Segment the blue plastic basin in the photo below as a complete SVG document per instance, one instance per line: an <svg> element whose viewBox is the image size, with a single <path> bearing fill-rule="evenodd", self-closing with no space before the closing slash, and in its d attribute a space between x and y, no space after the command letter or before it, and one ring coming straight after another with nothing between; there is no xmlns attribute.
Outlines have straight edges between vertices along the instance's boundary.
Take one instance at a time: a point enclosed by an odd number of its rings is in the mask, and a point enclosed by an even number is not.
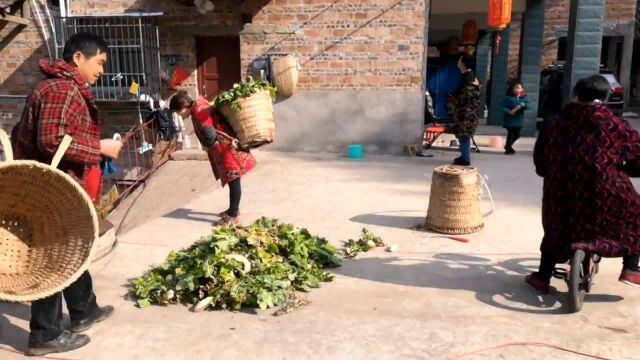
<svg viewBox="0 0 640 360"><path fill-rule="evenodd" d="M356 145L358 144L354 145L349 145L347 151L347 157L351 159L360 159L362 158L364 154L364 150L362 145Z"/></svg>

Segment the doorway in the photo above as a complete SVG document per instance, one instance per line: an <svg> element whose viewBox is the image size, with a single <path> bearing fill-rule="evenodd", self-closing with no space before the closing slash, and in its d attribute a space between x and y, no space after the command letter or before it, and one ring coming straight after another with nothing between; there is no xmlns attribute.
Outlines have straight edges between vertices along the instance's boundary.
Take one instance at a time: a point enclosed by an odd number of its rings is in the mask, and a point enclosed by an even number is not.
<svg viewBox="0 0 640 360"><path fill-rule="evenodd" d="M197 67L198 85L198 92L208 100L211 101L221 92L232 88L234 84L241 81L241 71L240 40L238 36L217 36L215 37L196 37L196 44Z"/></svg>

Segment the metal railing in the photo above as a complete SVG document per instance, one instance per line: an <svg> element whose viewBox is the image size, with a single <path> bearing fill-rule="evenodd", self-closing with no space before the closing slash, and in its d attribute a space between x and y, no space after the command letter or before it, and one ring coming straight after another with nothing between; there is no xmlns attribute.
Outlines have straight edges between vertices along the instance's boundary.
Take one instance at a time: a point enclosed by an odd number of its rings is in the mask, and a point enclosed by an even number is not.
<svg viewBox="0 0 640 360"><path fill-rule="evenodd" d="M165 142L159 140L153 119L137 126L122 138L123 148L118 158L112 161L114 172L104 175L102 181L102 198L98 210L102 215L106 215L112 210L126 197L149 178L157 169L168 161L171 153L176 150L176 141Z"/></svg>
<svg viewBox="0 0 640 360"><path fill-rule="evenodd" d="M56 58L61 58L66 40L76 33L87 32L101 36L109 46L109 51L107 65L104 73L92 89L97 101L112 101L135 100L135 95L129 94L129 89L134 82L140 85L140 92L159 99L160 93L160 67L159 40L157 18L161 13L140 14L126 14L115 16L80 16L55 18L54 22L56 38L55 43Z"/></svg>

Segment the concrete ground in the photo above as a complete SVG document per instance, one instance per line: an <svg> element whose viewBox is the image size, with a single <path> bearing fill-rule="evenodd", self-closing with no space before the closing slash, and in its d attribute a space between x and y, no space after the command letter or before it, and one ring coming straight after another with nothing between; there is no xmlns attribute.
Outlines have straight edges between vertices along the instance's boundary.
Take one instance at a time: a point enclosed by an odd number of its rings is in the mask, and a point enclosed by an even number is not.
<svg viewBox="0 0 640 360"><path fill-rule="evenodd" d="M611 359L638 359L640 290L617 283L622 260L605 258L595 288L580 314L566 315L565 284L554 279L555 292L548 296L536 296L523 285L523 276L536 268L541 230L540 220L541 180L534 175L530 154L508 157L493 153L474 154L474 163L488 178L495 202L495 212L486 218L486 228L465 243L433 237L428 233L409 230L412 226L423 223L428 204L432 169L451 160L456 153L436 151L433 158L372 156L362 161L351 161L333 156L258 152L259 167L243 180L243 215L245 223L261 216L276 217L326 237L335 244L358 235L365 226L399 248L397 253L373 251L336 269L336 280L309 294L312 304L282 317L271 317L272 311L212 312L194 314L182 306L138 308L124 297L128 281L142 274L150 265L160 263L171 250L183 248L211 230L214 214L227 208L228 192L213 183L208 163L200 161L172 162L155 175L145 190L138 193L128 213L117 215L129 224L121 229L118 247L108 256L93 265L92 272L99 302L116 306L114 317L88 331L93 341L87 347L58 357L77 359L393 359L452 359L467 352L523 341L543 342ZM27 346L29 306L0 303L0 343L23 351ZM544 348L523 346L490 350L464 359L581 359L576 355ZM2 360L23 358L0 351Z"/></svg>

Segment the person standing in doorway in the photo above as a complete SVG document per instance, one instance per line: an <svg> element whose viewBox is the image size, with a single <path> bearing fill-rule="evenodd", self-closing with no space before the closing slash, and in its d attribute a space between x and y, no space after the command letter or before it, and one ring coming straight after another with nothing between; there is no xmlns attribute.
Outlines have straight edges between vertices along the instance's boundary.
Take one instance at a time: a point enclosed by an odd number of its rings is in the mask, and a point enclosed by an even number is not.
<svg viewBox="0 0 640 360"><path fill-rule="evenodd" d="M123 143L119 141L99 138L101 132L97 106L89 88L102 76L107 59L108 47L104 40L94 34L78 33L69 38L64 47L63 60L52 62L40 60L40 69L48 77L38 84L28 99L23 116L13 130L11 139L16 158L50 163L64 136L69 134L73 139L58 168L67 173L86 189L86 180L90 170L98 166L102 157L117 158ZM30 334L27 355L35 356L72 351L89 343L89 337L80 333L87 331L96 323L108 318L115 311L112 306L99 307L93 289L91 277L88 270L62 292L31 303ZM69 313L71 322L69 331L63 329L62 302L63 294Z"/></svg>
<svg viewBox="0 0 640 360"><path fill-rule="evenodd" d="M504 121L503 125L508 131L505 149L505 154L512 155L516 153L513 147L514 143L520 138L521 132L524 125L524 114L529 102L526 96L524 88L521 82L517 80L513 80L509 82L506 96L502 104L502 109L504 113Z"/></svg>
<svg viewBox="0 0 640 360"><path fill-rule="evenodd" d="M467 166L471 165L471 141L477 127L481 111L480 100L480 92L481 86L473 70L474 59L467 55L463 55L458 62L458 67L462 74L459 84L454 94L454 110L453 123L448 131L455 134L459 141L460 157L455 159L453 163L456 165Z"/></svg>

